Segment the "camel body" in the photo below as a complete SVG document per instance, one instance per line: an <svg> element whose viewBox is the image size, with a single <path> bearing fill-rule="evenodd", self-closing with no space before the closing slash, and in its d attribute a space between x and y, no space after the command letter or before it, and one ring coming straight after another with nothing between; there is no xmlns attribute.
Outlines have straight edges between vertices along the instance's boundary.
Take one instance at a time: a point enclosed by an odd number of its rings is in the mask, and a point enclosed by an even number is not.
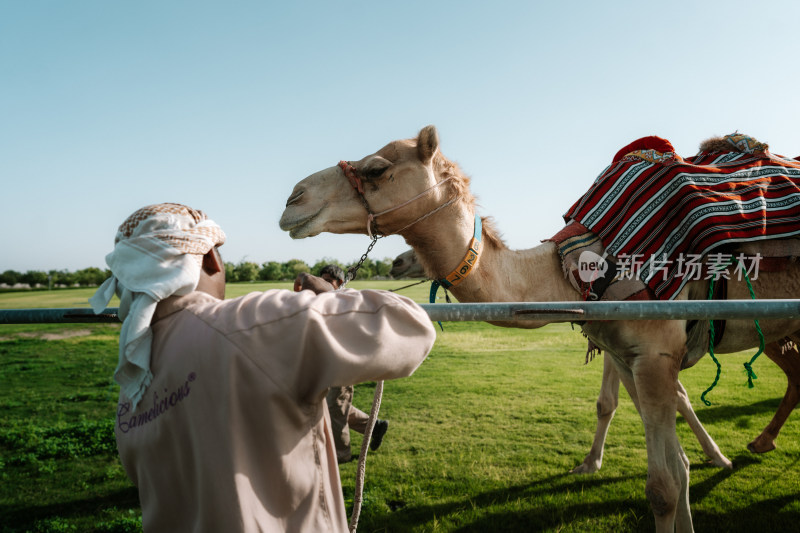
<svg viewBox="0 0 800 533"><path fill-rule="evenodd" d="M394 141L369 156L320 171L298 182L289 198L279 225L294 238L307 238L323 232L344 234L399 233L412 248L430 278L442 279L461 263L473 237L476 204L469 187L470 180L456 166L439 152L438 132L429 125L414 139ZM678 441L675 427L677 410L685 393L677 378L687 351L686 320L668 321L620 321L587 323L582 329L593 343L605 350L608 363L628 391L644 422L648 462L648 475L645 492L655 516L657 531L693 531L689 502L689 462ZM564 277L556 245L549 241L528 250L510 250L499 237L490 220L484 219L480 257L468 277L450 290L461 302L578 301L581 297ZM762 273L752 284L760 299L800 297L800 266L792 262L783 272ZM759 345L752 321L730 320L725 337L715 351L720 354L736 352ZM800 331L800 320L761 320L761 329L768 344ZM708 288L705 281L690 281L676 299L688 299ZM732 299L750 298L745 282L730 281L727 296ZM502 327L539 328L547 321L491 322ZM353 188L344 186L349 176Z"/></svg>
<svg viewBox="0 0 800 533"><path fill-rule="evenodd" d="M581 464L570 470L571 474L590 474L599 471L602 466L605 442L610 424L618 404L619 378L611 361L604 354L603 375L600 391L597 402L597 425L592 446ZM702 449L712 464L725 468L732 468L732 462L723 455L716 444L707 432L695 414L687 393L679 383L679 399L677 409L697 437ZM780 411L780 416L776 414L776 418L761 435L748 445L748 449L756 453L768 452L776 448L774 440L797 400ZM394 261L390 274L394 277L424 278L426 275L416 256L415 251L411 249L397 256ZM800 355L786 356L786 344L774 343L765 347L765 353L774 360L791 362L797 359L800 368ZM795 378L791 383L800 383L800 371ZM797 399L797 387L789 387Z"/></svg>

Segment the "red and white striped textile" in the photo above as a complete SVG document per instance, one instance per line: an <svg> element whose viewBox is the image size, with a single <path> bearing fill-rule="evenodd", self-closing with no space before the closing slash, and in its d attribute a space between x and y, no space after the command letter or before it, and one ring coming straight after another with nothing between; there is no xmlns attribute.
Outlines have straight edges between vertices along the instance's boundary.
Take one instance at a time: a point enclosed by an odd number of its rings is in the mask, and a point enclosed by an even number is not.
<svg viewBox="0 0 800 533"><path fill-rule="evenodd" d="M800 236L800 161L771 154L767 146L743 135L734 135L730 144L752 141L749 152L703 152L685 159L676 154L668 141L655 137L640 139L619 152L611 165L601 173L589 190L564 215L566 222L577 221L598 236L608 253L614 256L641 257L645 263L641 266L640 279L650 287L659 299L673 299L688 279L677 275L676 258L682 254L706 254L727 244ZM668 266L666 276L656 275L647 264L651 257Z"/></svg>

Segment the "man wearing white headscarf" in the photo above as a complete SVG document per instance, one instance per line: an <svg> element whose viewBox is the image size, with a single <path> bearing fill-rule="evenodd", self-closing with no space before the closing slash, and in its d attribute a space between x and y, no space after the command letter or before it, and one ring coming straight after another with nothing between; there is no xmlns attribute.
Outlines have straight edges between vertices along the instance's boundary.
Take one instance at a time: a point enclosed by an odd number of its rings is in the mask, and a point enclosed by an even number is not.
<svg viewBox="0 0 800 533"><path fill-rule="evenodd" d="M120 338L120 360L115 376L121 387L115 434L122 464L139 491L144 531L347 531L345 510L325 396L330 385L405 377L413 373L429 352L436 336L426 312L410 300L389 292L345 290L315 294L327 285L318 278L302 277L299 281L302 291L274 290L224 301L224 265L217 249L226 239L221 229L202 212L177 204L161 204L140 209L125 221L117 233L114 251L106 257L113 274L92 299L93 308L100 313L115 292L120 296L120 317L124 320Z"/></svg>

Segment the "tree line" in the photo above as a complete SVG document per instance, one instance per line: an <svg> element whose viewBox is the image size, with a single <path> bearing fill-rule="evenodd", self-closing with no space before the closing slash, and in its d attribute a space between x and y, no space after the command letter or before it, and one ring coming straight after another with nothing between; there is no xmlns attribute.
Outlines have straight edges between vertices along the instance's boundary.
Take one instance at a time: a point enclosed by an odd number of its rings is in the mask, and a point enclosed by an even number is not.
<svg viewBox="0 0 800 533"><path fill-rule="evenodd" d="M25 272L19 272L12 270L6 270L0 274L0 285L11 287L21 284L30 287L63 287L86 286L95 286L100 284L112 274L109 269L104 270L94 267L84 269L73 272L65 270L53 270L47 271L29 270Z"/></svg>
<svg viewBox="0 0 800 533"><path fill-rule="evenodd" d="M236 264L226 262L226 280L230 282L278 281L294 280L299 273L309 273L318 275L323 267L329 264L336 265L346 271L356 263L344 264L331 258L323 258L310 266L300 259L293 259L283 263L272 261L259 264L254 262L242 261ZM388 278L392 267L393 259L389 258L378 260L367 258L362 264L357 272L356 279Z"/></svg>
<svg viewBox="0 0 800 533"><path fill-rule="evenodd" d="M284 281L295 279L297 275L303 272L318 275L321 269L328 264L334 264L346 270L356 263L344 264L334 259L324 258L310 266L302 260L294 259L282 263L274 261L259 263L242 260L238 263L225 262L227 282ZM35 287L83 287L100 285L104 280L111 276L111 270L91 267L77 271L57 270L44 271L30 270L23 272L8 270L0 273L0 286L9 287L22 286ZM367 258L360 267L355 279L367 279L388 277L392 266L393 259L374 260Z"/></svg>

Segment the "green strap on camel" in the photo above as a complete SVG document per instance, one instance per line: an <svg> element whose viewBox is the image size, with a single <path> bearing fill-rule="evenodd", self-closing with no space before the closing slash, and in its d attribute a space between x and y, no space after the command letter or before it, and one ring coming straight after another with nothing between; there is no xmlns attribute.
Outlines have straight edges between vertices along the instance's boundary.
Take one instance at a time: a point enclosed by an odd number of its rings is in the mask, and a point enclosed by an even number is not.
<svg viewBox="0 0 800 533"><path fill-rule="evenodd" d="M749 388L754 388L753 380L758 378L752 369L752 365L759 356L763 353L765 346L765 341L758 319L754 319L755 326L759 337L759 348L756 354L749 361L744 363L745 371L747 375ZM706 406L710 406L712 403L705 399L706 394L712 390L718 382L721 371L721 365L716 357L714 353L714 339L715 333L713 319L710 323L709 353L717 368L716 376L711 386L702 393L701 399ZM751 299L755 300L756 298L752 284L747 273L746 269L742 268L749 291ZM708 296L708 300L712 300L714 286L716 279L712 278L710 284ZM741 264L737 258L737 264Z"/></svg>

